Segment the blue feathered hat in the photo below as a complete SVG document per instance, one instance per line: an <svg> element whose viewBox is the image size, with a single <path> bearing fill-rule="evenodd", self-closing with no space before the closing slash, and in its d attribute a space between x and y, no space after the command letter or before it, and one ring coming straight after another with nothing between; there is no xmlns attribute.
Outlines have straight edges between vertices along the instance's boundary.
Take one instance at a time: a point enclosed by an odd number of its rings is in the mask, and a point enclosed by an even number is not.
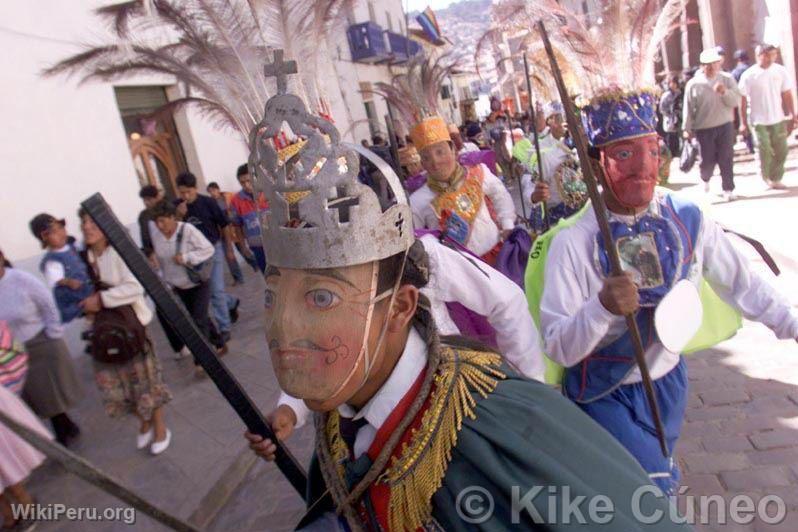
<svg viewBox="0 0 798 532"><path fill-rule="evenodd" d="M657 105L656 93L652 90L625 91L618 89L603 92L595 96L586 104L581 106L582 121L590 143L594 147L599 148L620 140L640 137L656 133L657 117L656 111Z"/></svg>

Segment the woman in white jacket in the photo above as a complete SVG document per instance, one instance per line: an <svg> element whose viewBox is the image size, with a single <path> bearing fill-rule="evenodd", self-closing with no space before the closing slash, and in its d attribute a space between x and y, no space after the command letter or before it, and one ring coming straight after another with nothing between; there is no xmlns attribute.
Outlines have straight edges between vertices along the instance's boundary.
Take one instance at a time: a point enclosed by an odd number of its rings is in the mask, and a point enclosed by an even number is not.
<svg viewBox="0 0 798 532"><path fill-rule="evenodd" d="M153 206L152 219L149 223L153 252L165 282L172 287L176 295L180 298L199 329L217 349L219 356L228 352L225 343L209 316L209 309L211 294L210 280L195 282L189 277L188 269L198 267L210 260L214 253L214 247L197 228L191 224L177 221L175 205L165 200ZM196 357L194 360L197 376L205 375ZM173 348L177 347L175 343L174 332L166 330L167 335L172 335L171 343Z"/></svg>
<svg viewBox="0 0 798 532"><path fill-rule="evenodd" d="M172 399L171 393L162 380L161 367L148 335L141 354L123 363L110 363L93 360L96 383L102 395L106 413L112 417L118 417L132 412L140 419L140 425L137 440L137 448L142 449L149 446L152 454L156 455L166 450L171 440L171 431L166 427L162 407ZM151 322L153 314L146 304L143 288L115 250L111 248L105 236L87 213L81 210L80 215L88 262L98 280L104 285L105 289L96 291L93 295L81 302L81 306L88 315L99 312L103 308L114 308L130 305L138 320L145 327Z"/></svg>

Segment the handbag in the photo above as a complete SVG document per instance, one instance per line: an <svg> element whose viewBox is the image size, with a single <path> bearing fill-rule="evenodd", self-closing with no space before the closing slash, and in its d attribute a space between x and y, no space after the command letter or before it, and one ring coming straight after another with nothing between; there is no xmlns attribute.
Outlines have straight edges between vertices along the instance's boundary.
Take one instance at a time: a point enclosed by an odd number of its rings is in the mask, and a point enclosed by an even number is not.
<svg viewBox="0 0 798 532"><path fill-rule="evenodd" d="M686 173L690 171L694 165L700 153L700 146L696 139L691 139L685 143L681 153L679 167L682 172Z"/></svg>
<svg viewBox="0 0 798 532"><path fill-rule="evenodd" d="M23 344L14 339L9 326L5 321L0 321L0 385L5 387L14 393L18 395L22 392L28 368L28 355Z"/></svg>
<svg viewBox="0 0 798 532"><path fill-rule="evenodd" d="M193 266L184 264L189 280L196 285L208 282L211 276L213 263L213 258L212 258ZM176 245L177 253L180 254L182 246L185 224L183 224L178 231Z"/></svg>

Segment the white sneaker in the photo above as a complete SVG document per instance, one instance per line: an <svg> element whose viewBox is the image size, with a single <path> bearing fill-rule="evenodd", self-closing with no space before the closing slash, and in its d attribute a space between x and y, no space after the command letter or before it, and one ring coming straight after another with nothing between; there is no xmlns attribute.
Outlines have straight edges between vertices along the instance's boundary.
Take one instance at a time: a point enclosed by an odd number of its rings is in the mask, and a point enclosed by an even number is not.
<svg viewBox="0 0 798 532"><path fill-rule="evenodd" d="M154 428L151 428L148 432L144 433L138 433L137 436L136 443L137 449L141 450L146 447L150 444L154 436Z"/></svg>
<svg viewBox="0 0 798 532"><path fill-rule="evenodd" d="M169 447L171 440L171 432L168 428L166 431L166 436L162 441L153 442L150 447L150 451L152 455L158 455L165 451Z"/></svg>
<svg viewBox="0 0 798 532"><path fill-rule="evenodd" d="M730 202L736 200L737 196L731 191L724 191L723 193L723 197L726 202Z"/></svg>
<svg viewBox="0 0 798 532"><path fill-rule="evenodd" d="M709 193L710 191L710 183L708 182L704 182L704 191L705 193Z"/></svg>
<svg viewBox="0 0 798 532"><path fill-rule="evenodd" d="M178 360L191 356L192 354L190 350L187 346L183 346L183 347L179 352L175 353L175 359Z"/></svg>
<svg viewBox="0 0 798 532"><path fill-rule="evenodd" d="M781 182L773 181L771 181L769 185L771 189L778 190L784 190L788 187Z"/></svg>

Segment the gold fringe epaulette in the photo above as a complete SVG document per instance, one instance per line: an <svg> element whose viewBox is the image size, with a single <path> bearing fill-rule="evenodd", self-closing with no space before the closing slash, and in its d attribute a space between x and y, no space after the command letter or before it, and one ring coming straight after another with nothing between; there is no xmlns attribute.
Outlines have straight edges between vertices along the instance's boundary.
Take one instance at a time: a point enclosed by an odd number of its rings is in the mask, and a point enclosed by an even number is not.
<svg viewBox="0 0 798 532"><path fill-rule="evenodd" d="M498 369L501 363L501 356L496 353L456 349L442 345L440 364L438 368L428 406L423 412L420 427L412 430L409 443L404 444L398 454L376 481L390 485L390 496L388 521L392 531L413 531L430 521L432 513L432 496L441 487L464 418L476 419L474 392L485 398L506 375ZM339 431L340 416L336 410L329 414L325 432L331 455L337 466L339 476L344 477L343 464L349 453Z"/></svg>
<svg viewBox="0 0 798 532"><path fill-rule="evenodd" d="M485 397L494 390L499 380L507 377L498 368L502 359L497 353L459 350L443 346L441 363L435 379L435 387L418 429L413 430L409 443L404 445L399 454L380 477L379 481L388 483L390 487L389 517L390 531L415 530L430 520L432 512L432 496L441 487L464 417L476 419L474 392Z"/></svg>

